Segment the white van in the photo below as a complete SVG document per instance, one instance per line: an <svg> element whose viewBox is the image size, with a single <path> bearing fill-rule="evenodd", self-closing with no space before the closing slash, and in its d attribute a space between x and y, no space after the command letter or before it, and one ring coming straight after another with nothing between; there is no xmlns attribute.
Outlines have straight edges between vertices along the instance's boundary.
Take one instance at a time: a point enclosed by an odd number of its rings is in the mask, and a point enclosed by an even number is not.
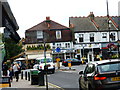
<svg viewBox="0 0 120 90"><path fill-rule="evenodd" d="M41 71L45 71L44 67L45 65L45 63L48 67L48 71L54 73L55 71L55 64L53 62L52 58L40 59L42 58L37 58L36 61L36 63L33 67L33 69L39 69Z"/></svg>

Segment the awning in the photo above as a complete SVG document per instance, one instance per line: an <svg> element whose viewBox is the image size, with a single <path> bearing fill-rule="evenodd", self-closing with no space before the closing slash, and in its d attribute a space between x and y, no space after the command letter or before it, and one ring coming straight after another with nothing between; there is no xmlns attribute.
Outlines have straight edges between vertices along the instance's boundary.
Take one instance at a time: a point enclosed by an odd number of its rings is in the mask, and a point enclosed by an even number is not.
<svg viewBox="0 0 120 90"><path fill-rule="evenodd" d="M19 58L15 59L15 61L22 61L27 59L25 58Z"/></svg>

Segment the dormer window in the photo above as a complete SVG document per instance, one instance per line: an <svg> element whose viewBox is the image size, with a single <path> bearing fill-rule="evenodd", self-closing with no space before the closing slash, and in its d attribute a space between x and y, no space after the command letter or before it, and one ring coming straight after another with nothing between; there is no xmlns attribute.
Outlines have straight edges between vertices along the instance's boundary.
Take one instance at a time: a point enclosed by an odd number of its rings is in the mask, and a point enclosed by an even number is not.
<svg viewBox="0 0 120 90"><path fill-rule="evenodd" d="M56 39L61 39L61 31L56 31Z"/></svg>

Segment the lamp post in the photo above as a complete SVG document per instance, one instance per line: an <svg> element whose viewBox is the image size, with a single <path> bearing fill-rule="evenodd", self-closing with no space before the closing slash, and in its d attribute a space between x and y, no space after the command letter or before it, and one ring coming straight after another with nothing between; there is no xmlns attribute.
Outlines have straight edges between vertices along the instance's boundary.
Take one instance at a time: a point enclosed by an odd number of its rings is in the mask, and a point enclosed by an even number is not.
<svg viewBox="0 0 120 90"><path fill-rule="evenodd" d="M45 32L43 32L43 38L44 50L44 55L45 65L44 69L45 67L45 71L46 81L46 90L48 90L48 82L47 71L46 58L46 43Z"/></svg>

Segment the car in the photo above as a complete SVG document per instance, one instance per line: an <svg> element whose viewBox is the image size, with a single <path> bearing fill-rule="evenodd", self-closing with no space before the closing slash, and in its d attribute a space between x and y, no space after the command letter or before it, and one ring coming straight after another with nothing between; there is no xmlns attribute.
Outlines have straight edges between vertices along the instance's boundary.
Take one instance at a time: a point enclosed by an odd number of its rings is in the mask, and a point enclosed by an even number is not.
<svg viewBox="0 0 120 90"><path fill-rule="evenodd" d="M54 64L52 59L50 58L43 59L39 58L37 58L36 61L36 63L33 67L33 69L37 69L41 71L45 71L45 61L46 63L47 68L48 66L47 72L50 72L55 73L55 64Z"/></svg>
<svg viewBox="0 0 120 90"><path fill-rule="evenodd" d="M64 66L68 66L69 60L71 63L71 65L78 65L82 64L82 61L74 58L69 58L71 59L66 59L62 61L62 65Z"/></svg>
<svg viewBox="0 0 120 90"><path fill-rule="evenodd" d="M79 89L82 90L104 90L104 89L106 90L111 89L109 90L120 89L120 60L116 59L111 60L113 59L109 60L96 61L90 62L86 65L84 70L79 72L80 75L79 80Z"/></svg>

